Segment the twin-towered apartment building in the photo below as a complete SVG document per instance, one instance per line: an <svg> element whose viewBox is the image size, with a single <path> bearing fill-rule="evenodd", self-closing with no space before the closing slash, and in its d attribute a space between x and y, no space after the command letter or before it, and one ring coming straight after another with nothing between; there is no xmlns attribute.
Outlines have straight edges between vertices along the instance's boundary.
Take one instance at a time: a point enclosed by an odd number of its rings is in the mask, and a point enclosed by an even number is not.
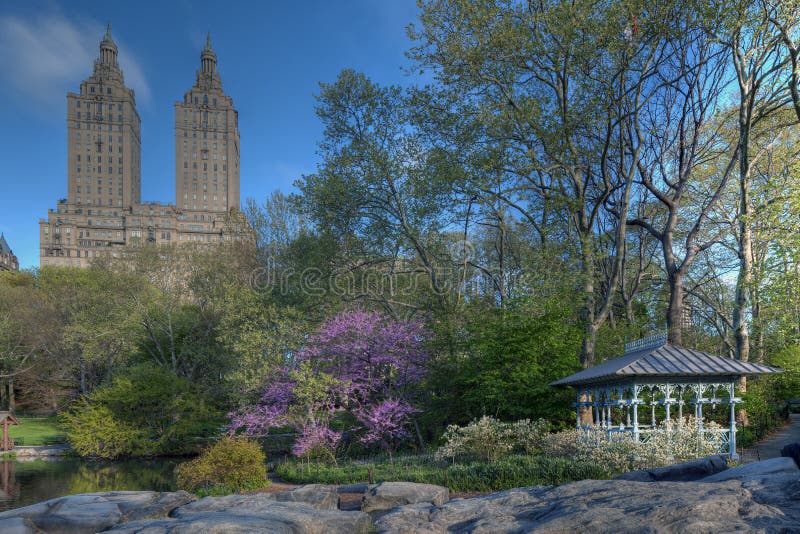
<svg viewBox="0 0 800 534"><path fill-rule="evenodd" d="M209 37L201 54L201 67L196 73L195 83L175 105L175 205L141 201L141 122L137 112L134 91L126 86L118 61L118 49L108 28L100 44L99 57L95 60L93 74L80 84L80 92L67 94L67 197L59 201L56 209L48 211L47 219L40 219L40 265L88 266L94 258L107 254L117 254L122 247L136 243L179 244L187 242L211 243L231 239L230 212L238 210L240 201L240 141L237 112L230 97L224 93L217 67L217 59Z"/></svg>

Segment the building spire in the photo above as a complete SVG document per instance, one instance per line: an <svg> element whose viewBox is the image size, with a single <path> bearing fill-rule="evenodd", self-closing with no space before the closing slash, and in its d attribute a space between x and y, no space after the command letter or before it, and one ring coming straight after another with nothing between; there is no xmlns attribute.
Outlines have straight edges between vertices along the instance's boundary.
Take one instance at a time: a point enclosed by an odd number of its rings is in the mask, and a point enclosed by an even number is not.
<svg viewBox="0 0 800 534"><path fill-rule="evenodd" d="M99 62L106 65L117 66L117 59L118 49L116 43L115 43L111 34L110 23L108 23L105 34L100 44L100 49Z"/></svg>
<svg viewBox="0 0 800 534"><path fill-rule="evenodd" d="M205 46L201 53L201 73L214 75L216 67L217 58L215 53L212 48L211 40L209 31Z"/></svg>

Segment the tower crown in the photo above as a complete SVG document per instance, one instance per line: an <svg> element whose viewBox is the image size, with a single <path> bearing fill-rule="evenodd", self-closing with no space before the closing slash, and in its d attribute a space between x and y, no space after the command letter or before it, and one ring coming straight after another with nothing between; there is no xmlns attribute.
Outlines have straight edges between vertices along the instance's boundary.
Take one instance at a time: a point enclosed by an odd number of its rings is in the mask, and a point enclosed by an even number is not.
<svg viewBox="0 0 800 534"><path fill-rule="evenodd" d="M201 53L201 72L205 74L214 74L216 69L217 58L211 43L210 32L208 32L205 46Z"/></svg>
<svg viewBox="0 0 800 534"><path fill-rule="evenodd" d="M111 65L117 65L117 60L118 48L111 35L110 24L107 24L106 32L100 44L100 52L99 61L104 64Z"/></svg>

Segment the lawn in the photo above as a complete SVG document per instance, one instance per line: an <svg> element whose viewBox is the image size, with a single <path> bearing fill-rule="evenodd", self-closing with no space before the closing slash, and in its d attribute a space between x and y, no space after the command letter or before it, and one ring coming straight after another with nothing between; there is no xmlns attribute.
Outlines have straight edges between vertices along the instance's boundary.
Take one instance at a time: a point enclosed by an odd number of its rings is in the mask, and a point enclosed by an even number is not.
<svg viewBox="0 0 800 534"><path fill-rule="evenodd" d="M34 445L40 445L62 443L66 441L64 430L59 425L56 417L22 417L17 419L21 425L9 427L9 433L11 437L15 439L16 444L25 446Z"/></svg>
<svg viewBox="0 0 800 534"><path fill-rule="evenodd" d="M297 460L290 460L277 465L275 469L277 475L287 482L300 483L347 484L366 482L405 481L442 485L458 492L487 492L519 487L539 485L554 485L582 479L607 479L612 474L603 466L588 462L580 462L567 459L542 456L512 455L492 462L478 461L453 463L437 461L432 456L398 456L391 461L385 458L366 460L341 460L337 465Z"/></svg>

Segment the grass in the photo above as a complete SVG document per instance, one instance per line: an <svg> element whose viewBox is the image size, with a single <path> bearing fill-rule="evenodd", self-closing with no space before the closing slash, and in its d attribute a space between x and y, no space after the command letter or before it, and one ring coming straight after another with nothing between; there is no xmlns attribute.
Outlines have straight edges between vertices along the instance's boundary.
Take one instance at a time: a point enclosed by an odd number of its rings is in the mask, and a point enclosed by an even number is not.
<svg viewBox="0 0 800 534"><path fill-rule="evenodd" d="M437 461L432 456L397 456L391 461L385 458L366 460L345 460L336 465L296 460L289 460L276 466L275 471L284 481L296 483L348 484L365 482L404 481L443 485L456 492L487 492L526 486L545 485L555 485L583 479L607 479L611 474L605 467L589 462L577 462L569 459L540 456L512 455L492 462L478 461L453 463Z"/></svg>
<svg viewBox="0 0 800 534"><path fill-rule="evenodd" d="M40 445L60 443L65 443L66 439L64 430L58 423L57 417L22 417L17 419L21 425L9 427L9 435L16 440L17 444L25 446L34 445ZM19 443L19 438L22 438L23 443Z"/></svg>

